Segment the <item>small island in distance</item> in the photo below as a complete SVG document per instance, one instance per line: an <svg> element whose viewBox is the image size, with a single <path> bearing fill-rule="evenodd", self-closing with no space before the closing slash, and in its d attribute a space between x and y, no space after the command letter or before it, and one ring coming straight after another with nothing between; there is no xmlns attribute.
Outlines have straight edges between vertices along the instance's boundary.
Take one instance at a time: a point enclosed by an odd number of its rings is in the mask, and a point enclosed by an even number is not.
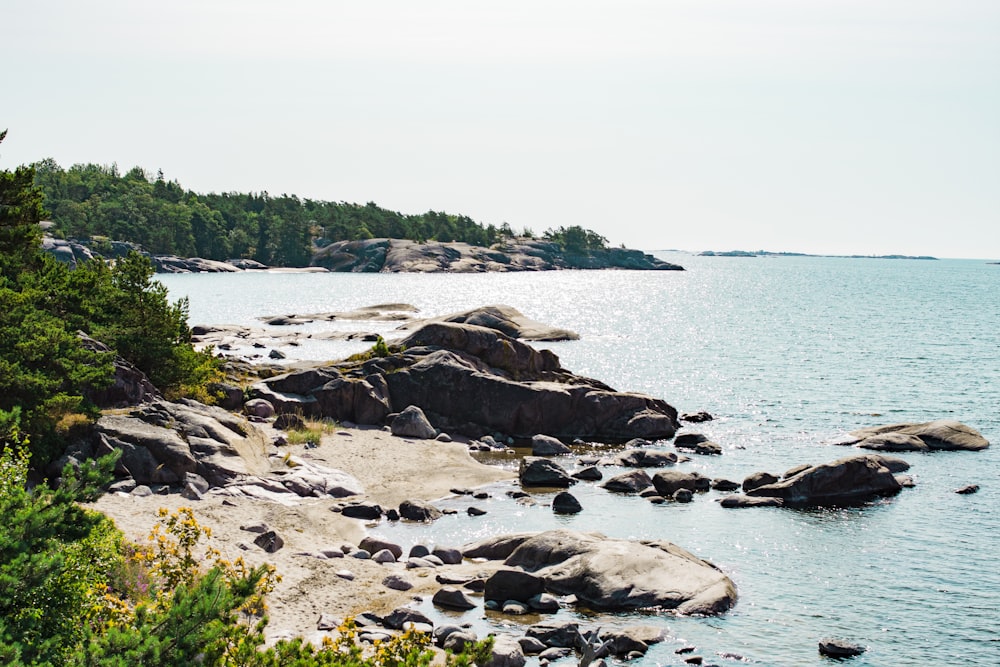
<svg viewBox="0 0 1000 667"><path fill-rule="evenodd" d="M806 253L786 252L774 252L762 250L754 251L735 250L727 251L717 251L708 250L697 253L697 256L717 257L830 257L854 259L901 259L924 260L937 260L937 257L929 256L914 256L897 254L881 255L819 255Z"/></svg>

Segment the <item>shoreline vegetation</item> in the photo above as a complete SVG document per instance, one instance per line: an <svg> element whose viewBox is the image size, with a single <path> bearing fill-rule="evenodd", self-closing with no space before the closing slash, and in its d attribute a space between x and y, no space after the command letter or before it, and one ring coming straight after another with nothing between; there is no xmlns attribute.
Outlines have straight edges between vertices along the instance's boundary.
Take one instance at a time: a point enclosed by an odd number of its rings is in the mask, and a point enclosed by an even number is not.
<svg viewBox="0 0 1000 667"><path fill-rule="evenodd" d="M482 640L465 627L435 623L411 604L415 594L438 608L538 616L580 606L599 613L651 609L696 615L724 614L738 601L735 586L724 571L679 546L662 540L628 541L563 530L493 536L474 543L403 549L368 532L381 521L432 522L443 513L429 501L456 497L473 522L482 485L512 483L511 502L532 503L531 492L602 481L601 465L630 468L599 485L610 493L636 494L653 503L686 503L703 494L725 494L722 507L801 507L893 496L911 485L906 462L881 453L986 449L989 443L971 427L948 420L858 430L838 445L875 451L733 482L673 468L695 456L720 456L724 449L697 432L676 433L682 424L712 420L708 413L681 415L662 399L616 389L563 368L553 351L534 348L521 340L573 339L573 332L550 330L500 306L422 323L397 344L377 338L369 351L340 362L281 370L224 358L194 347L186 301L170 302L149 258L126 243L114 264L92 255L61 262L43 247L44 179L81 190L50 205L79 200L81 218L134 207L111 220L149 223L135 229L166 243L219 239L194 219L223 221L190 192L135 170L123 177L115 169L41 164L0 173L0 510L9 519L0 526L0 663L12 665L202 665L382 667L436 663L490 667L525 665L525 654L580 655L581 666L603 657L636 658L665 637L664 628L647 624L587 633L574 622L541 619L518 636L504 630ZM442 263L508 265L496 256L448 252L469 240L361 238L328 243L327 261L352 267L393 260L413 271L444 270ZM539 244L613 254L602 237L575 227L550 230L543 239L496 230L503 243L538 250ZM270 205L309 210L295 198L233 195L260 207L253 228L272 262L282 253L278 229L294 216L265 215ZM578 513L580 504L567 489L550 502L555 513ZM471 456L473 451L511 457L518 470L485 465ZM131 197L94 196L93 182L128 188ZM158 210L167 220L133 215ZM467 228L472 235L490 230L474 223Z"/></svg>
<svg viewBox="0 0 1000 667"><path fill-rule="evenodd" d="M467 216L434 211L418 214L402 214L375 205L302 199L296 196L263 193L197 193L137 167L122 175L115 166L77 165L64 169L48 158L30 166L50 218L44 222L46 250L70 265L96 257L115 259L136 250L150 256L158 272L205 272L253 269L311 267L333 271L374 272L463 272L583 269L683 270L641 251L609 246L606 237L579 226L549 228L540 237L527 227L517 232L507 223L483 225Z"/></svg>
<svg viewBox="0 0 1000 667"><path fill-rule="evenodd" d="M193 472L192 450L228 436L234 449L219 450L205 465L237 461L244 474L265 466L262 435L225 411L206 405L218 401L212 385L223 378L221 361L192 347L185 300L171 303L148 258L133 252L113 264L92 260L69 267L42 250L43 197L30 166L0 172L0 506L6 519L0 527L0 663L7 665L243 665L248 667L340 665L354 667L429 663L432 658L429 633L395 632L376 645L359 643L357 627L348 622L315 646L298 637L266 641L267 599L282 577L270 563L254 564L237 552L224 554L206 543L211 531L187 508L171 508L167 498L130 540L110 518L86 506L113 489L109 485L139 462L165 492L178 491L176 474L166 472L168 462ZM67 448L92 443L97 421L120 422L130 406L143 406L154 421L156 400L188 417L186 440L166 422L148 423L140 438L166 437L163 460L111 436L100 438L85 456L62 455ZM492 642L469 641L452 647L444 662L455 665L486 664ZM196 476L186 478L193 489L201 488Z"/></svg>

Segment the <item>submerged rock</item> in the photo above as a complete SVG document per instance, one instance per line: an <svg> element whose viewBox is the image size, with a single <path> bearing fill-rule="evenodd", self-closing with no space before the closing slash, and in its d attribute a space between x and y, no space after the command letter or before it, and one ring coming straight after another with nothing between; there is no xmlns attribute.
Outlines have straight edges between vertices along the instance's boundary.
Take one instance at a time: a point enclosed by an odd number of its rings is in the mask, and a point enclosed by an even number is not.
<svg viewBox="0 0 1000 667"><path fill-rule="evenodd" d="M845 640L835 639L824 639L819 642L818 649L820 654L828 657L841 658L857 656L865 652L865 647Z"/></svg>
<svg viewBox="0 0 1000 667"><path fill-rule="evenodd" d="M930 450L957 450L976 451L988 448L990 443L976 429L955 420L938 420L924 423L904 423L860 429L850 433L850 438L836 444L856 444L860 446L867 440L876 436L883 436L890 433L919 438ZM897 442L909 441L900 437Z"/></svg>

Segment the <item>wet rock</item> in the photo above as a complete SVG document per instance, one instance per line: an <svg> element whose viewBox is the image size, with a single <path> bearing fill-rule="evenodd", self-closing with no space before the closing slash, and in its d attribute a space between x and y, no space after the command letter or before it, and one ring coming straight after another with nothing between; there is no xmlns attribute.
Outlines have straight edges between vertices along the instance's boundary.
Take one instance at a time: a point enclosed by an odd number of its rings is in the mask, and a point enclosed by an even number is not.
<svg viewBox="0 0 1000 667"><path fill-rule="evenodd" d="M845 640L835 639L824 639L819 642L818 649L820 654L825 656L837 658L843 658L856 656L865 652L865 647Z"/></svg>
<svg viewBox="0 0 1000 667"><path fill-rule="evenodd" d="M988 448L989 442L976 429L955 420L937 420L923 423L904 423L860 429L850 433L851 440L840 444L857 444L871 437L891 433L916 436L932 450L957 450L976 451Z"/></svg>
<svg viewBox="0 0 1000 667"><path fill-rule="evenodd" d="M472 609L476 607L475 603L461 590L450 586L446 586L438 590L432 597L432 602L434 605L451 609L464 610Z"/></svg>
<svg viewBox="0 0 1000 667"><path fill-rule="evenodd" d="M808 464L801 464L792 468L788 470L782 475L781 479L787 479L793 477L798 474L812 467ZM767 483L773 483L772 481Z"/></svg>
<svg viewBox="0 0 1000 667"><path fill-rule="evenodd" d="M345 517L366 520L376 520L381 518L382 514L382 509L379 505L369 502L360 502L347 505L339 509L340 513Z"/></svg>
<svg viewBox="0 0 1000 667"><path fill-rule="evenodd" d="M521 542L505 560L506 567L518 567L542 580L547 592L563 595L575 595L579 601L594 609L603 610L621 610L647 608L676 609L679 613L716 614L725 611L736 601L735 588L730 580L716 568L675 545L661 541L647 541L639 542L611 539L596 533L578 533L566 530L555 530L537 534Z"/></svg>
<svg viewBox="0 0 1000 667"><path fill-rule="evenodd" d="M558 599L553 595L546 593L542 593L532 597L528 601L528 606L533 610L540 613L555 613L559 611L560 607Z"/></svg>
<svg viewBox="0 0 1000 667"><path fill-rule="evenodd" d="M722 447L716 443L710 441L706 441L697 444L694 448L694 453L700 455L721 455L723 452Z"/></svg>
<svg viewBox="0 0 1000 667"><path fill-rule="evenodd" d="M677 490L684 489L694 492L707 491L712 483L710 479L696 472L662 471L653 475L652 482L658 494L664 497L672 497Z"/></svg>
<svg viewBox="0 0 1000 667"><path fill-rule="evenodd" d="M575 514L582 511L582 506L576 497L567 492L561 492L554 497L552 504L552 508L555 513L560 514Z"/></svg>
<svg viewBox="0 0 1000 667"><path fill-rule="evenodd" d="M429 503L418 500L409 500L400 504L399 509L399 513L402 518L412 521L425 522L436 520L442 516L442 512Z"/></svg>
<svg viewBox="0 0 1000 667"><path fill-rule="evenodd" d="M693 423L700 423L713 420L713 416L704 410L692 413L685 413L680 416L680 420Z"/></svg>
<svg viewBox="0 0 1000 667"><path fill-rule="evenodd" d="M518 639L518 642L525 655L537 655L547 648L545 644L536 638L532 637L524 636Z"/></svg>
<svg viewBox="0 0 1000 667"><path fill-rule="evenodd" d="M571 453L572 450L558 439L545 435L538 434L532 437L532 456L550 456Z"/></svg>
<svg viewBox="0 0 1000 667"><path fill-rule="evenodd" d="M513 600L526 603L533 597L545 592L545 580L533 574L519 570L511 569L500 569L493 573L486 581L483 597L487 600L496 600L502 602Z"/></svg>
<svg viewBox="0 0 1000 667"><path fill-rule="evenodd" d="M740 489L740 485L737 482L722 478L717 478L712 480L711 485L712 489L723 492L728 492Z"/></svg>
<svg viewBox="0 0 1000 667"><path fill-rule="evenodd" d="M753 473L745 478L742 483L742 488L745 493L750 491L758 487L778 482L779 478L772 474L761 471Z"/></svg>
<svg viewBox="0 0 1000 667"><path fill-rule="evenodd" d="M407 624L418 624L433 627L433 622L425 615L419 611L411 608L402 607L396 609L383 619L383 626L389 629L396 630L403 630Z"/></svg>
<svg viewBox="0 0 1000 667"><path fill-rule="evenodd" d="M749 496L782 498L786 506L811 506L863 502L876 497L897 494L901 488L893 473L876 458L869 456L858 456L838 460L830 463L813 466L792 478L754 488L747 492Z"/></svg>
<svg viewBox="0 0 1000 667"><path fill-rule="evenodd" d="M875 451L897 452L930 451L930 447L918 436L897 432L887 432L889 433L878 434L868 437L855 445L856 447Z"/></svg>
<svg viewBox="0 0 1000 667"><path fill-rule="evenodd" d="M617 475L600 485L610 491L622 493L637 493L652 486L653 482L647 473L642 470L635 470Z"/></svg>
<svg viewBox="0 0 1000 667"><path fill-rule="evenodd" d="M573 473L571 477L583 481L599 481L603 479L603 475L599 469L595 466L588 466Z"/></svg>
<svg viewBox="0 0 1000 667"><path fill-rule="evenodd" d="M980 487L976 484L970 484L957 489L955 491L956 494L965 495L973 494L979 491Z"/></svg>
<svg viewBox="0 0 1000 667"><path fill-rule="evenodd" d="M688 489L684 488L680 488L675 491L671 497L674 502L683 503L690 503L693 499L693 493Z"/></svg>
<svg viewBox="0 0 1000 667"><path fill-rule="evenodd" d="M432 551L431 555L435 556L441 560L443 564L450 565L460 564L463 560L462 551L456 548L438 546Z"/></svg>
<svg viewBox="0 0 1000 667"><path fill-rule="evenodd" d="M547 459L539 457L525 457L520 461L519 476L520 481L523 486L532 486L566 488L577 482L563 467L556 463Z"/></svg>
<svg viewBox="0 0 1000 667"><path fill-rule="evenodd" d="M578 623L569 621L545 621L528 627L524 636L537 640L547 647L568 648L576 648L580 636Z"/></svg>
<svg viewBox="0 0 1000 667"><path fill-rule="evenodd" d="M709 441L709 439L704 435L700 433L683 433L675 436L674 445L677 449L683 449L694 450L698 445Z"/></svg>
<svg viewBox="0 0 1000 667"><path fill-rule="evenodd" d="M719 504L724 508L739 508L762 507L780 507L784 506L784 502L781 498L761 497L755 497L741 494L724 497Z"/></svg>
<svg viewBox="0 0 1000 667"><path fill-rule="evenodd" d="M475 517L482 516L488 513L487 511L477 507L471 506L466 509L468 515Z"/></svg>
<svg viewBox="0 0 1000 667"><path fill-rule="evenodd" d="M526 615L531 611L530 606L526 603L514 600L506 600L500 607L501 612L508 615Z"/></svg>
<svg viewBox="0 0 1000 667"><path fill-rule="evenodd" d="M601 460L601 464L634 468L651 468L672 466L678 462L679 458L675 452L659 450L639 449L629 449L618 454Z"/></svg>

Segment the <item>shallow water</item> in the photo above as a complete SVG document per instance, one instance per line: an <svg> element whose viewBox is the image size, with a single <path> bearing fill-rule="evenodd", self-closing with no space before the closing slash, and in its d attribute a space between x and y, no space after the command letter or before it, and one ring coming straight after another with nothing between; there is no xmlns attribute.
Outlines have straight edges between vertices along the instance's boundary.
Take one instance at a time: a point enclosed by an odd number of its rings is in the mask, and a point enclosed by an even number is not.
<svg viewBox="0 0 1000 667"><path fill-rule="evenodd" d="M954 418L976 427L994 444L1000 437L1000 267L973 260L930 261L816 258L704 258L664 252L663 258L685 265L687 272L564 272L472 275L242 274L160 276L174 296L189 295L192 324L255 324L262 315L339 311L380 303L409 302L429 317L493 303L511 304L533 319L579 331L580 341L550 344L565 367L622 389L646 392L667 400L681 411L709 410L717 420L693 427L724 447L723 457L697 457L683 468L737 480L758 469L779 473L797 464L826 462L850 452L827 444L848 429L884 423ZM1000 542L1000 463L997 446L978 453L906 454L917 485L896 497L859 508L817 510L721 509L714 491L687 505L652 505L643 499L612 494L587 483L572 488L585 510L574 517L554 516L541 493L538 506L527 508L508 499L501 484L487 501L449 500L461 513L441 519L431 529L383 524L375 532L403 543L461 544L487 535L562 526L620 537L668 539L717 564L735 580L740 598L732 612L710 619L641 614L584 619L603 626L639 622L665 625L671 638L649 652L641 664L683 665L674 650L690 643L712 664L829 665L816 651L819 638L841 636L867 645L869 650L850 665L1000 664L1000 578L995 555ZM295 351L311 359L339 358L368 346L341 342L306 344ZM982 485L979 494L959 497L952 490L969 482ZM481 619L481 611L460 616L486 630L498 619ZM463 512L472 503L489 512L474 519ZM391 323L367 327L392 336Z"/></svg>

